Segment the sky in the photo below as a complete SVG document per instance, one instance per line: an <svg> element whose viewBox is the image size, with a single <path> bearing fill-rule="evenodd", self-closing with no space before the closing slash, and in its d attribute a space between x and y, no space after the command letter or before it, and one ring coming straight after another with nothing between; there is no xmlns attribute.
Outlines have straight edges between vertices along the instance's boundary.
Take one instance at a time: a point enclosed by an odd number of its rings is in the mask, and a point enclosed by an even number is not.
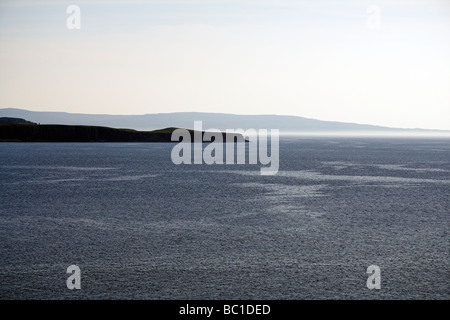
<svg viewBox="0 0 450 320"><path fill-rule="evenodd" d="M60 111L76 113L115 114L139 114L194 111L199 112L294 115L317 119L407 128L450 129L450 0L316 0L312 1L276 0L238 0L82 1L50 1L0 0L0 108L20 108L37 111ZM79 20L74 20L73 11L67 12L68 5L77 5L80 10ZM68 28L68 21L79 21L79 29Z"/></svg>

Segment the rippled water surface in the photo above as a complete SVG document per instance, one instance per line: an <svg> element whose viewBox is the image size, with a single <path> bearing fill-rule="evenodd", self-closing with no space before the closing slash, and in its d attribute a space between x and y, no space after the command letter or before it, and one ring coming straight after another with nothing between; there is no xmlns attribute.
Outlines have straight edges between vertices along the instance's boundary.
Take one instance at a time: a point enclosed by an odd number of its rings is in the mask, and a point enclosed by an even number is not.
<svg viewBox="0 0 450 320"><path fill-rule="evenodd" d="M433 139L285 139L280 142L280 172L275 176L260 176L259 165L173 165L170 155L173 144L31 143L0 143L0 299L446 299L450 299L449 245L450 141ZM81 290L68 290L66 268L73 263L81 268ZM366 268L375 264L381 268L381 290L368 290Z"/></svg>

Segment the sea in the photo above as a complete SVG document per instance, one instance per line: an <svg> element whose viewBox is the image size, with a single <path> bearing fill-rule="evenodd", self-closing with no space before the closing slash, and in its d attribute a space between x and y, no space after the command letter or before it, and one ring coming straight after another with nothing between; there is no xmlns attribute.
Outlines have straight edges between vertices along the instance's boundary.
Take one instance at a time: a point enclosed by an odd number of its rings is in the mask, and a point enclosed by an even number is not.
<svg viewBox="0 0 450 320"><path fill-rule="evenodd" d="M280 166L277 175L267 176L260 173L261 164L174 164L171 159L172 143L0 143L0 299L169 299L253 299L264 300L343 299L450 299L449 251L450 183L450 140L435 138L285 137L280 140L279 155ZM69 289L69 266L78 266L80 289Z"/></svg>

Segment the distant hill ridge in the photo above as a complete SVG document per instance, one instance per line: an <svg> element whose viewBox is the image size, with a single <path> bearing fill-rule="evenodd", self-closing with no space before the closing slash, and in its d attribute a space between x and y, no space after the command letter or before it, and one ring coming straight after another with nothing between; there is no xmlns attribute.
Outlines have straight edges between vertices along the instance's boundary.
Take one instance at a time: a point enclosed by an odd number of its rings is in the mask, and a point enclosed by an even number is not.
<svg viewBox="0 0 450 320"><path fill-rule="evenodd" d="M45 112L11 108L0 109L0 117L11 117L20 118L43 124L56 124L102 126L117 128L128 128L147 131L167 127L173 127L193 129L194 121L202 120L204 130L215 129L223 131L227 129L279 129L280 133L297 132L386 132L392 132L407 133L412 131L421 132L442 132L448 135L450 131L438 130L389 128L380 126L349 123L317 120L295 116L273 115L241 115L217 113L186 112L170 113L162 113L138 115L83 114L60 112Z"/></svg>

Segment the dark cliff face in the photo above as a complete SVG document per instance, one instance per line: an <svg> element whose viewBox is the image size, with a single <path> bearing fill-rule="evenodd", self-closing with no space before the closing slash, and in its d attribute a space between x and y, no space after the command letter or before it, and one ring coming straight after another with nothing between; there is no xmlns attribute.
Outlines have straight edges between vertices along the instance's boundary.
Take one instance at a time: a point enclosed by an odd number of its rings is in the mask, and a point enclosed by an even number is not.
<svg viewBox="0 0 450 320"><path fill-rule="evenodd" d="M53 125L19 124L0 124L0 141L35 142L178 142L176 141L171 141L172 132L177 128L170 128L148 132L125 129L118 129L105 127L89 126ZM233 135L231 139L225 133L221 133L224 139L228 138L228 141L234 141L234 137L236 136L236 141L240 142L244 141L242 136L238 135ZM189 130L192 142L193 131Z"/></svg>

